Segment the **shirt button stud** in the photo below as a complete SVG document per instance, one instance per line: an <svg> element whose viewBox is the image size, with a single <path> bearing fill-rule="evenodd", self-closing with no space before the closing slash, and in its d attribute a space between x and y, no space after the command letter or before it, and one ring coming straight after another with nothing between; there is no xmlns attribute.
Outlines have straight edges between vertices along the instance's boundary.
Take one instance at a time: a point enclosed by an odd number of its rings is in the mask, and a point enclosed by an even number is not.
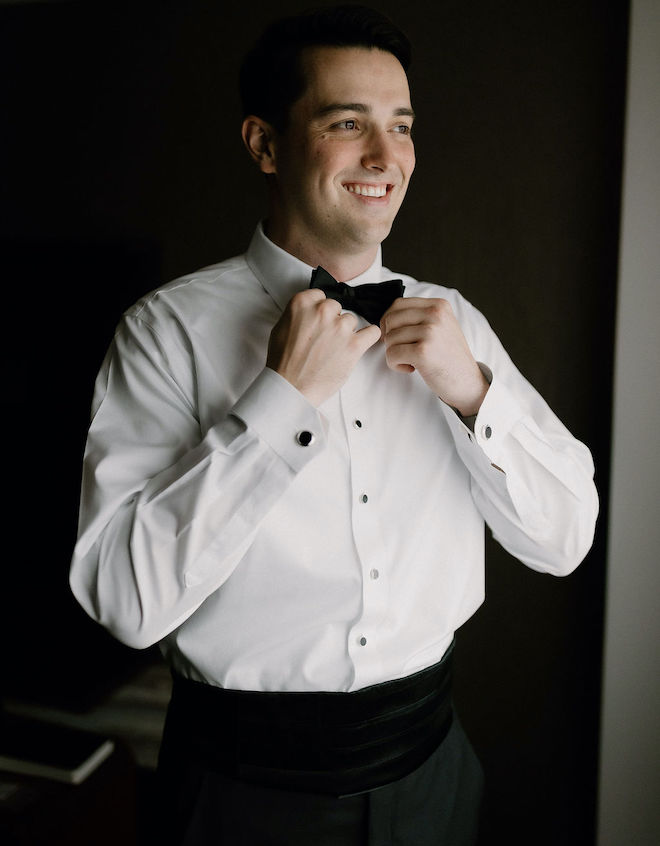
<svg viewBox="0 0 660 846"><path fill-rule="evenodd" d="M368 501L368 495L366 494L362 494L360 498L361 502L363 503L367 503Z"/></svg>
<svg viewBox="0 0 660 846"><path fill-rule="evenodd" d="M354 428L358 429L362 428L362 421L358 419L355 419L353 423Z"/></svg>
<svg viewBox="0 0 660 846"><path fill-rule="evenodd" d="M377 580L379 577L379 570L375 568L374 568L370 570L370 578L373 580Z"/></svg>
<svg viewBox="0 0 660 846"><path fill-rule="evenodd" d="M367 644L367 640L366 637L363 636L359 638L359 645L364 646Z"/></svg>
<svg viewBox="0 0 660 846"><path fill-rule="evenodd" d="M489 439L492 435L492 430L490 426L486 425L482 427L482 433L485 439Z"/></svg>
<svg viewBox="0 0 660 846"><path fill-rule="evenodd" d="M313 433L307 430L302 430L296 434L296 440L299 445L306 447L310 445L315 441L315 437Z"/></svg>

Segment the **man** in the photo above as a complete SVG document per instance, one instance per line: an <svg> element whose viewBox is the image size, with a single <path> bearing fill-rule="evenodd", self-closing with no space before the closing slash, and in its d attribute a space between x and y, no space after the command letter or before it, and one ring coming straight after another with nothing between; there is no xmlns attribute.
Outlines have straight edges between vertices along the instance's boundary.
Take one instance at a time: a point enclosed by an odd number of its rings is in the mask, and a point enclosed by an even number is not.
<svg viewBox="0 0 660 846"><path fill-rule="evenodd" d="M246 59L241 78L244 146L265 176L269 212L244 255L175 281L145 297L124 316L99 375L85 461L79 538L72 565L71 586L86 611L126 643L139 648L158 642L176 678L160 760L169 841L182 843L313 844L473 844L481 785L478 764L450 706L451 651L455 631L483 601L483 522L512 554L534 569L561 575L577 567L592 542L597 505L590 452L573 438L514 367L483 317L456 292L407 277L375 289L394 292L360 317L362 286L391 281L380 254L415 167L406 39L387 19L362 7L340 7L275 23Z"/></svg>

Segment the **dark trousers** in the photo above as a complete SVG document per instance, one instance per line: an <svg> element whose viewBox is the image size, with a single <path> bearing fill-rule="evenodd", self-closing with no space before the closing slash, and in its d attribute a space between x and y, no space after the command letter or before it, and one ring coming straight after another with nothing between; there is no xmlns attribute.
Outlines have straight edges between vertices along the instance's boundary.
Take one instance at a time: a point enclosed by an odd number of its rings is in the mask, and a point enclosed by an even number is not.
<svg viewBox="0 0 660 846"><path fill-rule="evenodd" d="M156 842L173 846L299 846L473 846L476 842L483 781L481 767L458 721L455 717L451 729L437 750L414 772L390 784L372 791L342 798L248 784L206 769L198 764L168 758L167 749L163 750L159 772L161 788L160 817L163 829Z"/></svg>

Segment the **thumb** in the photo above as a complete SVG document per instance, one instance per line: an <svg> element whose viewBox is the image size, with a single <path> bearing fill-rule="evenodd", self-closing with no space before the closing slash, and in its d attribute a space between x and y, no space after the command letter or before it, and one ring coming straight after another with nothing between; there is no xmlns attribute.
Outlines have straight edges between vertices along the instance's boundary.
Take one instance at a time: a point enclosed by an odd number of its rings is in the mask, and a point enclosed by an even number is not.
<svg viewBox="0 0 660 846"><path fill-rule="evenodd" d="M354 333L354 340L357 344L360 354L364 353L380 339L381 335L381 330L379 326L374 324L370 324Z"/></svg>

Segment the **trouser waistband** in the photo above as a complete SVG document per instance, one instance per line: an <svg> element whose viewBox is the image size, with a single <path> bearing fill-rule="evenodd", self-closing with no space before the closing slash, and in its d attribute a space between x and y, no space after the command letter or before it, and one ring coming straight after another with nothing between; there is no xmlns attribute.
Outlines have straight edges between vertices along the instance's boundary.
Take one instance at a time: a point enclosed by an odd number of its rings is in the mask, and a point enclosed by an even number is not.
<svg viewBox="0 0 660 846"><path fill-rule="evenodd" d="M280 693L228 690L175 676L163 739L163 750L171 761L172 756L196 761L208 769L244 781L306 792L327 793L339 796L363 792L392 782L414 771L434 752L447 734L452 721L451 688L452 645L440 662L413 675L348 693L341 692Z"/></svg>

